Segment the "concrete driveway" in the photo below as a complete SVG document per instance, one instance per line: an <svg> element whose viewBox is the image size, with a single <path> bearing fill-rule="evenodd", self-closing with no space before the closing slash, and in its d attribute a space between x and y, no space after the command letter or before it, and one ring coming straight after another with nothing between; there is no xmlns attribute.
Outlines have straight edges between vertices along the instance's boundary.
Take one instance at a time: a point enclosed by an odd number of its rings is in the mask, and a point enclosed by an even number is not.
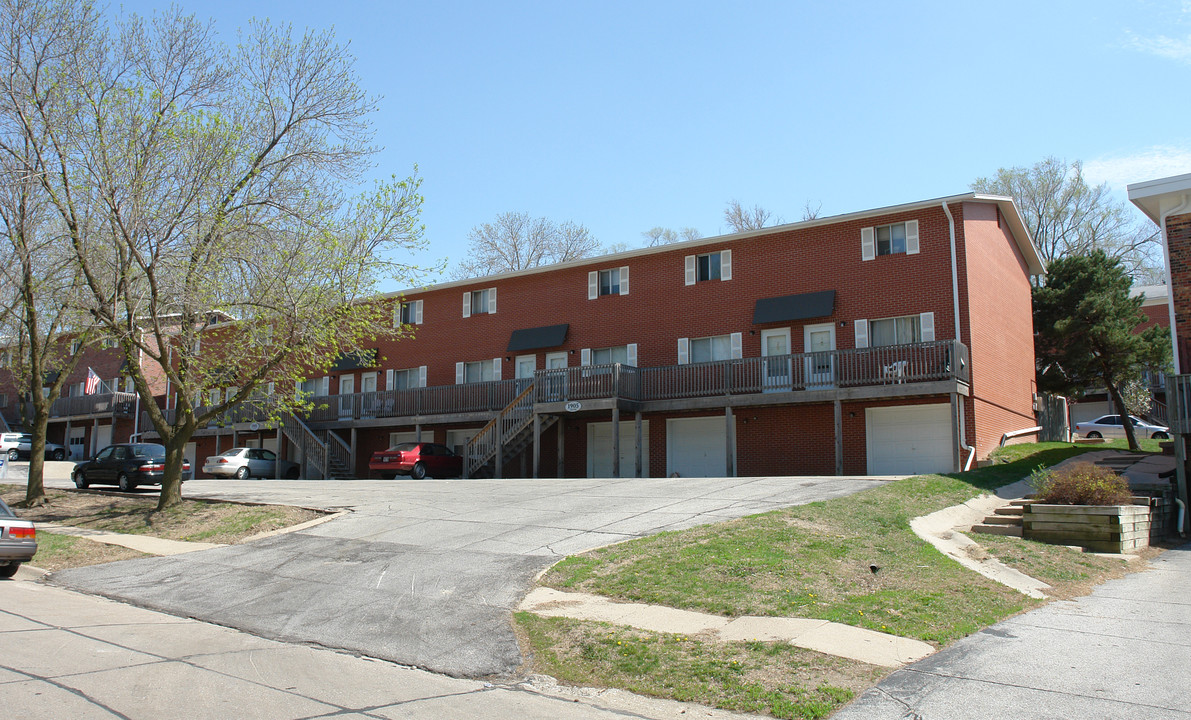
<svg viewBox="0 0 1191 720"><path fill-rule="evenodd" d="M849 494L879 484L876 478L784 477L780 478L733 478L399 481L271 481L197 480L184 485L185 496L351 509L351 514L305 530L249 543L171 557L156 557L54 573L52 583L246 631L268 638L337 648L460 677L508 676L519 668L523 659L511 626L511 611L530 588L536 575L566 555L625 540ZM65 486L64 480L46 480L49 486Z"/></svg>

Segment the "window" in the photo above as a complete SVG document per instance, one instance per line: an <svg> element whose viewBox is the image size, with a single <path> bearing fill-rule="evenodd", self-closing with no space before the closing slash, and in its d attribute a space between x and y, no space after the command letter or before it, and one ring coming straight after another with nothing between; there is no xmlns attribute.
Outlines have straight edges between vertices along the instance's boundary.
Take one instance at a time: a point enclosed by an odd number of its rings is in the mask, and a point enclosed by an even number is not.
<svg viewBox="0 0 1191 720"><path fill-rule="evenodd" d="M117 341L113 338L102 338L100 345L102 349L115 349L118 345Z"/></svg>
<svg viewBox="0 0 1191 720"><path fill-rule="evenodd" d="M8 367L11 363L11 354L9 350L0 351L0 367Z"/></svg>
<svg viewBox="0 0 1191 720"><path fill-rule="evenodd" d="M619 270L604 270L599 272L599 296L620 294L620 274Z"/></svg>
<svg viewBox="0 0 1191 720"><path fill-rule="evenodd" d="M321 388L321 381L318 379L307 379L298 383L298 391L302 397L309 397L318 395Z"/></svg>
<svg viewBox="0 0 1191 720"><path fill-rule="evenodd" d="M495 380L494 360L483 360L485 361L470 362L464 363L464 383L487 382Z"/></svg>
<svg viewBox="0 0 1191 720"><path fill-rule="evenodd" d="M862 260L871 260L878 256L901 254L913 255L919 252L918 220L910 220L904 222L874 227L862 228L861 237Z"/></svg>
<svg viewBox="0 0 1191 720"><path fill-rule="evenodd" d="M78 340L73 340L70 345L70 351L71 355L77 355L81 348L81 342Z"/></svg>
<svg viewBox="0 0 1191 720"><path fill-rule="evenodd" d="M3 393L0 393L0 408L8 406L7 394Z"/></svg>
<svg viewBox="0 0 1191 720"><path fill-rule="evenodd" d="M588 272L588 299L593 300L600 296L613 295L629 295L629 267L624 267Z"/></svg>
<svg viewBox="0 0 1191 720"><path fill-rule="evenodd" d="M692 285L698 282L717 280L726 281L732 279L732 255L730 250L722 250L722 251L698 255L685 256L685 285Z"/></svg>
<svg viewBox="0 0 1191 720"><path fill-rule="evenodd" d="M422 300L403 302L398 303L394 316L394 321L395 325L414 325L422 323Z"/></svg>
<svg viewBox="0 0 1191 720"><path fill-rule="evenodd" d="M729 334L711 337L699 338L690 340L690 352L691 362L696 363L731 359L731 343Z"/></svg>
<svg viewBox="0 0 1191 720"><path fill-rule="evenodd" d="M474 314L492 314L496 313L496 288L488 288L469 292L464 292L463 297L463 317L469 317Z"/></svg>
<svg viewBox="0 0 1191 720"><path fill-rule="evenodd" d="M907 316L870 321L871 346L895 345L922 342L922 336L920 315Z"/></svg>
<svg viewBox="0 0 1191 720"><path fill-rule="evenodd" d="M613 347L596 349L592 350L591 359L591 364L596 365L610 364L617 363L628 364L628 345Z"/></svg>
<svg viewBox="0 0 1191 720"><path fill-rule="evenodd" d="M420 375L418 367L410 369L393 370L387 381L387 390L402 390L420 387Z"/></svg>

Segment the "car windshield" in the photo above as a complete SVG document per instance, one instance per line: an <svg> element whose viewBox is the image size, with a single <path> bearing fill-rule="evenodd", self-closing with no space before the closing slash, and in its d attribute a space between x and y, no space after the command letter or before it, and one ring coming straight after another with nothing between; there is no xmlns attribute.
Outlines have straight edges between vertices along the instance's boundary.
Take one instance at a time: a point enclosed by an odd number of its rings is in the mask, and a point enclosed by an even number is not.
<svg viewBox="0 0 1191 720"><path fill-rule="evenodd" d="M225 452L220 455L220 457L236 457L240 455L244 450L243 448L235 448Z"/></svg>
<svg viewBox="0 0 1191 720"><path fill-rule="evenodd" d="M418 447L418 443L412 443L408 442L398 444L389 448L389 452L405 451L409 451L414 450Z"/></svg>
<svg viewBox="0 0 1191 720"><path fill-rule="evenodd" d="M132 454L137 457L145 457L155 459L160 459L165 457L165 447L161 445L146 444L148 445L138 445L132 446Z"/></svg>
<svg viewBox="0 0 1191 720"><path fill-rule="evenodd" d="M16 517L9 507L0 499L0 517Z"/></svg>

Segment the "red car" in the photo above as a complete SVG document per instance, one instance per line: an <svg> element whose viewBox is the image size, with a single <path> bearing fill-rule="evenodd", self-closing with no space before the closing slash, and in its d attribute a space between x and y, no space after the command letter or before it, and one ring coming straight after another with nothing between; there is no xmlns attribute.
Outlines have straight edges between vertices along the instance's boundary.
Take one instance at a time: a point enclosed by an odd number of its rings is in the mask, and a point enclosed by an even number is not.
<svg viewBox="0 0 1191 720"><path fill-rule="evenodd" d="M391 473L395 476L405 475L418 480L428 476L438 478L462 476L462 458L445 445L423 442L421 443L402 443L385 450L374 453L369 464L370 470L377 471L383 475Z"/></svg>

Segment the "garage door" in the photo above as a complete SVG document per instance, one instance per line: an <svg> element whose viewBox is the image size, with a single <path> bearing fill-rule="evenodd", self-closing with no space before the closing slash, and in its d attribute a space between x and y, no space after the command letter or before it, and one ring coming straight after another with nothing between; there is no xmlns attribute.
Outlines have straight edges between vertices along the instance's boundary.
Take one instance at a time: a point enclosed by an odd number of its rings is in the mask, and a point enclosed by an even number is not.
<svg viewBox="0 0 1191 720"><path fill-rule="evenodd" d="M588 478L606 478L613 477L612 448L612 422L588 423L587 462ZM636 437L635 422L631 421L620 421L620 477L633 477L635 472L635 447ZM649 457L649 420L642 420L642 474L648 477Z"/></svg>
<svg viewBox="0 0 1191 720"><path fill-rule="evenodd" d="M951 472L953 468L952 437L950 414L950 403L893 407L871 408L866 409L867 443L867 470L869 475L894 475Z"/></svg>
<svg viewBox="0 0 1191 720"><path fill-rule="evenodd" d="M726 424L723 416L713 417L673 419L667 420L667 476L677 473L680 477L723 477L726 473Z"/></svg>

